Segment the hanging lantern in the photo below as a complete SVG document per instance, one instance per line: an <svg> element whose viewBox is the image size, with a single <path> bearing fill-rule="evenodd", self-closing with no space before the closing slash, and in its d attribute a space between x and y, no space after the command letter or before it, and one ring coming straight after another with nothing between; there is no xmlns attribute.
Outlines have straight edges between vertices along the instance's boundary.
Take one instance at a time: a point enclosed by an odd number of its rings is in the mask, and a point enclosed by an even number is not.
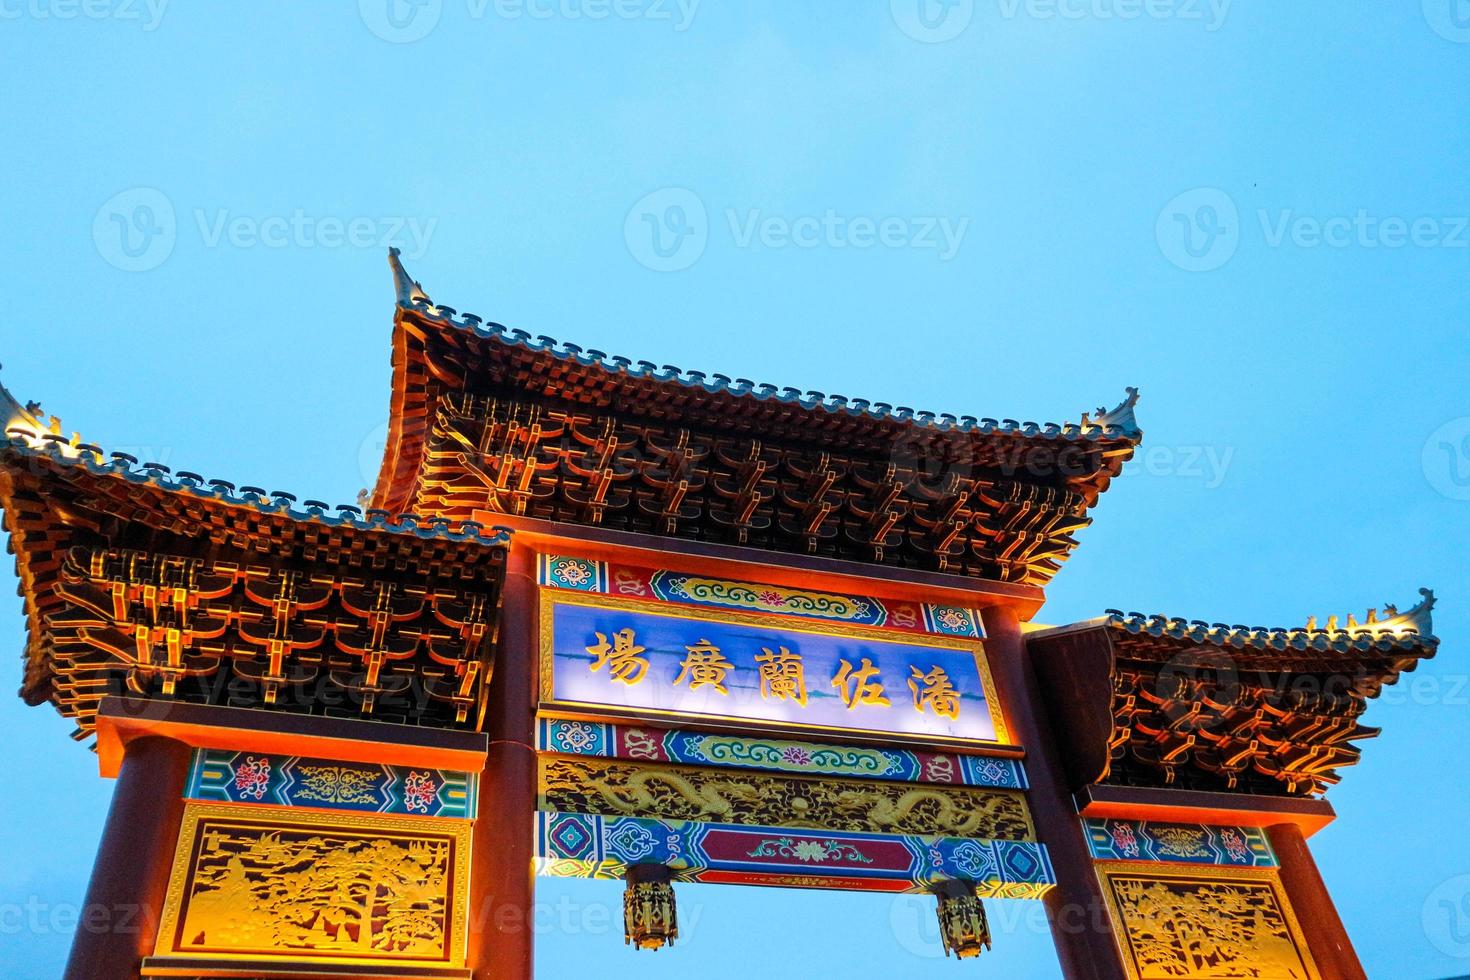
<svg viewBox="0 0 1470 980"><path fill-rule="evenodd" d="M676 905L671 879L672 871L663 865L635 865L628 869L624 899L625 943L633 944L637 949L658 949L673 942L678 936Z"/></svg>
<svg viewBox="0 0 1470 980"><path fill-rule="evenodd" d="M991 935L984 907L971 882L950 879L935 888L938 899L937 911L940 934L946 956L952 952L959 959L974 957L991 948Z"/></svg>

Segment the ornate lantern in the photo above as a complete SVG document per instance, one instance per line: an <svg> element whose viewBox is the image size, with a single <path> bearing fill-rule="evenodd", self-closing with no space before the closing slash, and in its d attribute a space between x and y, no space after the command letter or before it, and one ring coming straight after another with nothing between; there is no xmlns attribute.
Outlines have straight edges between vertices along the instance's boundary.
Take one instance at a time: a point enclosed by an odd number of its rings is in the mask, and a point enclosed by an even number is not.
<svg viewBox="0 0 1470 980"><path fill-rule="evenodd" d="M974 884L968 881L950 880L942 883L934 889L938 898L937 913L940 933L946 957L952 952L959 959L975 957L992 946L990 930L983 904L977 895Z"/></svg>
<svg viewBox="0 0 1470 980"><path fill-rule="evenodd" d="M678 938L677 914L674 891L671 883L672 871L664 865L645 864L628 867L624 899L625 943L631 943L638 949L658 949Z"/></svg>

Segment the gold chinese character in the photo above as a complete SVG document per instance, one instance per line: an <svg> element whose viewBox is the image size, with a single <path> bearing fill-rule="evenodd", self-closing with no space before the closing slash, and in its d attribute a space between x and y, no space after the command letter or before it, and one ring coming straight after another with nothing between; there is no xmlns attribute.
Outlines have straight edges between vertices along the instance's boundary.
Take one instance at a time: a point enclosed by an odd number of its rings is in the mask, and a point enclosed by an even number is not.
<svg viewBox="0 0 1470 980"><path fill-rule="evenodd" d="M885 697L882 683L871 680L880 672L868 658L862 658L860 669L854 671L847 659L840 660L841 668L832 681L833 686L839 689L839 695L850 711L860 704L888 706L891 702Z"/></svg>
<svg viewBox="0 0 1470 980"><path fill-rule="evenodd" d="M597 644L586 647L587 652L594 654L598 659L590 666L593 672L599 671L604 665L608 665L610 679L622 682L630 686L639 683L647 673L649 662L641 656L645 648L636 644L634 631L629 627L614 633L611 645L604 633L596 632Z"/></svg>
<svg viewBox="0 0 1470 980"><path fill-rule="evenodd" d="M762 699L790 700L803 707L807 705L807 690L805 684L803 663L800 654L791 653L786 647L780 646L778 654L763 646L763 653L753 657L758 664Z"/></svg>
<svg viewBox="0 0 1470 980"><path fill-rule="evenodd" d="M722 694L729 694L723 682L727 673L735 666L726 659L718 648L706 640L701 639L698 644L685 647L689 654L681 663L682 670L674 682L677 687L687 676L690 682L688 688L692 691L709 685Z"/></svg>
<svg viewBox="0 0 1470 980"><path fill-rule="evenodd" d="M917 712L922 714L926 707L932 708L935 714L948 717L952 720L958 720L960 705L959 693L953 686L947 674L942 668L934 665L926 675L918 667L910 665L911 675L907 682L913 694L914 707Z"/></svg>

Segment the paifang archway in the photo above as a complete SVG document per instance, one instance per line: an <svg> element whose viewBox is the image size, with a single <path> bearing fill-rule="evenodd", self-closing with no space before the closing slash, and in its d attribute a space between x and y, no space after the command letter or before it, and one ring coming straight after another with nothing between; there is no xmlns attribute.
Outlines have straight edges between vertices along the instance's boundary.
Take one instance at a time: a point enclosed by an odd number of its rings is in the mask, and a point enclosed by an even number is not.
<svg viewBox="0 0 1470 980"><path fill-rule="evenodd" d="M1092 508L1141 443L1133 389L1121 404L1063 425L948 416L636 362L507 329L432 302L394 255L391 422L380 477L362 506L332 506L105 453L1 390L0 504L21 580L29 632L22 696L71 716L117 784L67 976L531 977L533 875L570 875L623 881L627 941L644 949L676 941L679 881L933 893L946 952L972 957L990 947L985 898L1042 900L1068 977L1364 976L1304 841L1335 816L1322 794L1358 756L1365 702L1436 649L1428 591L1416 606L1279 630L1116 612L1060 628L1031 622Z"/></svg>

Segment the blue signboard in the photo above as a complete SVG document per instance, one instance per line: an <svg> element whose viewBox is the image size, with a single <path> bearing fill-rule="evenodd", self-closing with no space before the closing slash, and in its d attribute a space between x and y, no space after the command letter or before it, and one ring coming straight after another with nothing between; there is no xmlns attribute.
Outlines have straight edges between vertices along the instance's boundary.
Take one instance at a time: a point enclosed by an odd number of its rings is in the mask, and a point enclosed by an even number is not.
<svg viewBox="0 0 1470 980"><path fill-rule="evenodd" d="M658 604L547 590L541 597L542 701L549 706L616 713L623 716L716 721L752 728L811 729L931 743L990 745L1009 743L980 641L828 626L795 625L754 614L694 612Z"/></svg>

